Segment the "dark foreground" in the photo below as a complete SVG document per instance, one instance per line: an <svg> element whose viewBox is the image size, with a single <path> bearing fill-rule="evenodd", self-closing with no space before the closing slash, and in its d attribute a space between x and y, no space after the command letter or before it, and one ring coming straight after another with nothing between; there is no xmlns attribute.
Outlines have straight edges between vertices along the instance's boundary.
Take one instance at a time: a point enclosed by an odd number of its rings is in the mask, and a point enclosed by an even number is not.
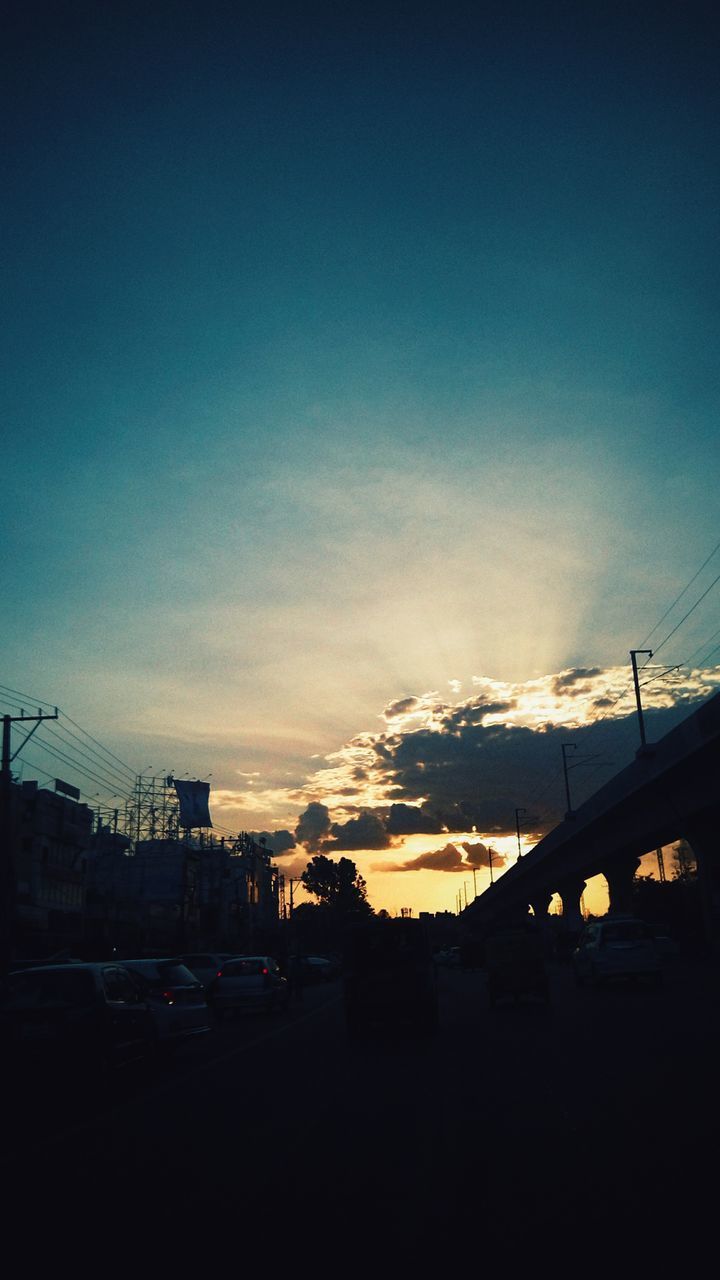
<svg viewBox="0 0 720 1280"><path fill-rule="evenodd" d="M527 1264L575 1276L600 1263L604 1272L648 1274L649 1268L696 1270L703 1255L716 1256L719 1013L717 969L679 962L659 990L641 985L577 991L567 968L552 970L550 1005L532 1001L490 1009L483 972L444 971L440 974L441 1026L435 1038L387 1034L351 1044L345 1033L339 984L309 988L287 1013L245 1016L186 1047L168 1067L133 1069L110 1081L84 1081L58 1092L51 1083L6 1097L4 1160L8 1230L27 1262L85 1271L126 1259L142 1274L158 1265L208 1270L262 1264L271 1273L286 1260L304 1271L369 1262L386 1272L421 1255L445 1266L502 1264L513 1275Z"/></svg>

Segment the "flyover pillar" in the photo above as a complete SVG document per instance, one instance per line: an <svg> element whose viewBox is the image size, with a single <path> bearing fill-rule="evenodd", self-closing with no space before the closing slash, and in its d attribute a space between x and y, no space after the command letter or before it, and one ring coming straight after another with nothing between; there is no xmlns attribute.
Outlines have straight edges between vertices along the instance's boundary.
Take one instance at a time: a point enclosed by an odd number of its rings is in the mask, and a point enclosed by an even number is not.
<svg viewBox="0 0 720 1280"><path fill-rule="evenodd" d="M534 892L530 898L530 902L535 918L540 926L546 921L550 904L552 900L552 892L546 891Z"/></svg>
<svg viewBox="0 0 720 1280"><path fill-rule="evenodd" d="M584 923L581 908L581 898L586 886L585 880L581 878L573 878L564 880L557 885L557 892L561 900L563 909L562 914L562 932L577 931L583 929Z"/></svg>
<svg viewBox="0 0 720 1280"><path fill-rule="evenodd" d="M547 891L536 891L530 898L530 903L540 936L546 953L550 955L552 948L552 939L550 921L548 911L552 898L552 893Z"/></svg>
<svg viewBox="0 0 720 1280"><path fill-rule="evenodd" d="M697 861L704 930L706 942L715 950L720 950L720 808L709 816L693 819L686 823L683 832L684 837L690 844Z"/></svg>
<svg viewBox="0 0 720 1280"><path fill-rule="evenodd" d="M625 855L611 858L601 869L608 885L609 895L609 914L613 915L622 914L632 915L634 911L633 896L632 888L634 877L640 865L640 859L633 855Z"/></svg>

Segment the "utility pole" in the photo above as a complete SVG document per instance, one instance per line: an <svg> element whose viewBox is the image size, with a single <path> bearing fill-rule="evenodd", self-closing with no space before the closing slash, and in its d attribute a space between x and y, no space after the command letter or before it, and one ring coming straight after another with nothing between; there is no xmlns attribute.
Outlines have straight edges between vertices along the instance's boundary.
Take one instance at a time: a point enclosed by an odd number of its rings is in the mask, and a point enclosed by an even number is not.
<svg viewBox="0 0 720 1280"><path fill-rule="evenodd" d="M630 654L632 665L634 682L641 743L640 751L642 752L646 747L646 741L641 699L637 663L636 659L638 654L642 654L652 658L654 651L646 650L631 650Z"/></svg>
<svg viewBox="0 0 720 1280"><path fill-rule="evenodd" d="M520 815L527 815L527 808L520 808L515 808L516 829L518 849L518 861L522 856L520 830Z"/></svg>
<svg viewBox="0 0 720 1280"><path fill-rule="evenodd" d="M37 715L26 715L22 708L19 716L3 715L2 760L0 777L0 977L8 972L12 957L12 936L14 932L14 911L16 890L14 856L14 813L11 765L13 761L35 732L43 720L58 718L58 708L48 715L39 709ZM34 723L15 753L11 753L11 737L12 723Z"/></svg>
<svg viewBox="0 0 720 1280"><path fill-rule="evenodd" d="M566 751L571 749L575 750L577 746L573 743L562 744L562 751L564 775L566 793L567 811L565 815L566 819L571 817L573 813L570 795L568 769Z"/></svg>

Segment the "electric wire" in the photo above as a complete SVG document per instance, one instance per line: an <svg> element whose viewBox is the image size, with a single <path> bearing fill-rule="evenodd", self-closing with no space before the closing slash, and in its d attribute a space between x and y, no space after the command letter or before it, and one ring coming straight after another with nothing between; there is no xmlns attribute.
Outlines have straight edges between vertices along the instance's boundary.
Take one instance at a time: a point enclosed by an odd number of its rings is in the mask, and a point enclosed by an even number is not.
<svg viewBox="0 0 720 1280"><path fill-rule="evenodd" d="M19 709L23 710L23 703L16 699L23 699L26 704L41 706L53 705L58 712L58 725L63 728L66 733L82 742L82 740L64 725L65 720L75 728L105 755L123 770L133 782L136 775L129 766L68 715L53 703L43 702L28 694L0 685L0 700L7 701ZM3 693L15 694L15 698L2 698ZM84 749L94 754L99 754L84 744ZM103 761L105 767L110 767L107 761Z"/></svg>
<svg viewBox="0 0 720 1280"><path fill-rule="evenodd" d="M710 561L720 549L720 540L694 575L675 599L638 647L641 648L646 644L657 629L668 616L700 575Z"/></svg>
<svg viewBox="0 0 720 1280"><path fill-rule="evenodd" d="M685 614L676 625L653 651L653 657L657 654L680 628L720 580L720 574L718 574L689 610Z"/></svg>
<svg viewBox="0 0 720 1280"><path fill-rule="evenodd" d="M44 730L65 747L67 751L76 753L83 759L88 761L92 767L100 769L108 777L116 779L118 787L127 787L130 781L135 781L131 774L127 777L112 769L97 752L88 751L81 745L76 747L73 742L67 742L64 736L50 725L45 725ZM77 742L77 735L70 736ZM42 742L43 738L37 741Z"/></svg>
<svg viewBox="0 0 720 1280"><path fill-rule="evenodd" d="M53 757L71 765L78 773L96 783L102 787L107 789L109 793L122 795L126 799L130 799L130 793L118 791L115 782L92 772L79 763L55 748L43 742L42 749ZM36 750L41 744L35 743Z"/></svg>

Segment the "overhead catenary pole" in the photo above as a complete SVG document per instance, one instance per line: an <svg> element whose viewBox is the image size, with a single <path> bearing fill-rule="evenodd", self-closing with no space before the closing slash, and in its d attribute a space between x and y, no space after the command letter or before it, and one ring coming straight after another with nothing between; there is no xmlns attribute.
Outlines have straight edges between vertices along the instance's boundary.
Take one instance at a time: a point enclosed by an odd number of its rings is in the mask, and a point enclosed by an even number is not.
<svg viewBox="0 0 720 1280"><path fill-rule="evenodd" d="M515 811L516 827L518 850L518 860L522 857L520 829L520 814L524 815L527 814L527 809L522 807L518 808L516 806Z"/></svg>
<svg viewBox="0 0 720 1280"><path fill-rule="evenodd" d="M562 750L563 765L565 785L567 806L566 818L571 817L573 812L570 794L568 769L566 751L576 749L576 744L572 743L564 743L561 748Z"/></svg>
<svg viewBox="0 0 720 1280"><path fill-rule="evenodd" d="M638 654L642 654L652 658L654 652L650 650L631 650L630 654L632 666L636 698L637 709L641 743L641 751L646 747L646 740L639 681L637 663L636 659Z"/></svg>

